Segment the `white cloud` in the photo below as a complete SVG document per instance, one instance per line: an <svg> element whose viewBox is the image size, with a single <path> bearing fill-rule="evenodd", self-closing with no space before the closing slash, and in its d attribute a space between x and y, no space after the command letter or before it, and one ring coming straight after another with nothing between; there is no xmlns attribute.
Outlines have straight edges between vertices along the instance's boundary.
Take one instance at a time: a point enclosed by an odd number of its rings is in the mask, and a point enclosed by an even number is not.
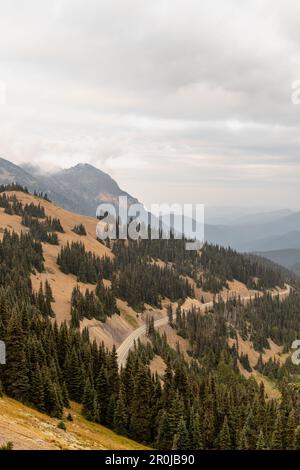
<svg viewBox="0 0 300 470"><path fill-rule="evenodd" d="M298 0L254 0L246 3L239 0L187 0L109 0L60 0L40 2L36 0L12 0L1 5L0 28L0 78L7 86L7 104L0 106L0 154L16 162L35 161L47 164L67 166L83 161L90 162L111 173L129 191L150 204L153 193L162 201L183 200L188 196L198 202L208 198L213 203L261 203L262 193L256 186L265 180L269 186L268 195L272 194L273 199L290 205L300 192L294 185L300 173L298 128L300 108L291 104L291 83L300 78L299 32L300 6ZM281 177L283 194L278 195L278 183Z"/></svg>

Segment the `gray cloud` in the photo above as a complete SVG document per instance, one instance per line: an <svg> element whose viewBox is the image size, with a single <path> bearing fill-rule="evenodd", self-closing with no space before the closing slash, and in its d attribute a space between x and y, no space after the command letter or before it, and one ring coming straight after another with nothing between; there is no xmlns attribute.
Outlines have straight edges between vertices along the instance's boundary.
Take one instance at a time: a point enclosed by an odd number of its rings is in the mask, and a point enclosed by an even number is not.
<svg viewBox="0 0 300 470"><path fill-rule="evenodd" d="M13 0L1 5L0 28L0 79L7 84L7 105L0 105L0 154L16 162L35 161L43 165L68 166L83 161L92 163L115 176L122 186L149 204L153 202L190 200L212 204L275 204L296 206L300 195L297 185L300 176L299 153L299 133L300 107L291 104L291 83L300 77L299 31L300 9L298 0L254 0L246 3L239 0L187 0L109 0L54 0L46 2Z"/></svg>

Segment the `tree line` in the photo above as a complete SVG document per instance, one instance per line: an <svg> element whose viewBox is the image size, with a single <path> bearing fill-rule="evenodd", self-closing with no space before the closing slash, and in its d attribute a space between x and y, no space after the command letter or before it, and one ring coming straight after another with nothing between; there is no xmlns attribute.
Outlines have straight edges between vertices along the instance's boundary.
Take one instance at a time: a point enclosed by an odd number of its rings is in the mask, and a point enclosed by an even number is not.
<svg viewBox="0 0 300 470"><path fill-rule="evenodd" d="M117 313L119 315L119 310L116 304L116 299L111 288L106 288L102 280L97 282L95 292L86 289L84 295L77 286L73 288L71 299L71 323L73 327L79 328L80 322L83 318L93 319L94 318L103 322L105 322L107 317Z"/></svg>

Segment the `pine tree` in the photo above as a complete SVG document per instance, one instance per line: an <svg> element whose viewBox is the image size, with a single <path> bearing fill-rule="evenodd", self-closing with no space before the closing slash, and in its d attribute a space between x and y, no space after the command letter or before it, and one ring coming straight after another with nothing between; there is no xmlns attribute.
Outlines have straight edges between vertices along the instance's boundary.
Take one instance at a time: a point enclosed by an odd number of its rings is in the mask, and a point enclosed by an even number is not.
<svg viewBox="0 0 300 470"><path fill-rule="evenodd" d="M31 403L35 405L37 409L41 411L45 411L45 406L44 387L44 383L41 372L40 367L39 368L38 364L36 368L32 370L31 375L32 375L31 379L30 398Z"/></svg>
<svg viewBox="0 0 300 470"><path fill-rule="evenodd" d="M297 426L294 432L293 448L296 450L300 450L300 426Z"/></svg>
<svg viewBox="0 0 300 470"><path fill-rule="evenodd" d="M96 383L96 390L98 403L100 404L100 423L102 424L106 424L107 422L107 414L110 395L108 380L106 368L102 367L97 378Z"/></svg>
<svg viewBox="0 0 300 470"><path fill-rule="evenodd" d="M174 395L173 382L173 374L171 366L169 359L167 362L167 366L165 372L163 380L164 381L163 398L165 404L168 408L168 404L170 404L172 399Z"/></svg>
<svg viewBox="0 0 300 470"><path fill-rule="evenodd" d="M46 412L51 416L55 417L59 419L63 416L63 400L62 396L61 391L57 384L52 382L49 372L44 368L43 374L45 378L44 383L44 399Z"/></svg>
<svg viewBox="0 0 300 470"><path fill-rule="evenodd" d="M257 438L257 433L255 420L252 409L249 410L246 421L244 425L243 430L240 437L241 437L242 441L241 440L241 445L245 446L245 445L250 449L255 449ZM256 384L254 381L254 385L256 388Z"/></svg>
<svg viewBox="0 0 300 470"><path fill-rule="evenodd" d="M22 329L20 314L14 311L8 323L6 342L6 364L4 373L5 381L5 389L8 395L20 401L27 401L28 399L29 385L28 372L25 348L25 338Z"/></svg>
<svg viewBox="0 0 300 470"><path fill-rule="evenodd" d="M227 416L225 416L221 430L218 437L218 445L219 449L225 450L229 450L233 447L232 446L229 428Z"/></svg>
<svg viewBox="0 0 300 470"><path fill-rule="evenodd" d="M296 422L295 411L294 409L289 412L286 428L285 433L286 450L293 450L294 448L294 437L296 426Z"/></svg>
<svg viewBox="0 0 300 470"><path fill-rule="evenodd" d="M0 287L0 318L3 324L4 331L5 330L6 330L11 313L9 306L9 303L6 290L2 287ZM3 331L2 335L5 332Z"/></svg>
<svg viewBox="0 0 300 470"><path fill-rule="evenodd" d="M116 403L114 415L114 427L115 431L119 434L126 435L127 431L128 419L128 414L126 408L124 389L122 385L120 388L119 397Z"/></svg>
<svg viewBox="0 0 300 470"><path fill-rule="evenodd" d="M108 383L110 390L111 393L115 394L115 398L117 398L119 393L120 380L119 375L118 362L118 358L115 345L113 345L113 348L110 356L109 359L107 375L108 379Z"/></svg>
<svg viewBox="0 0 300 470"><path fill-rule="evenodd" d="M174 436L173 430L170 425L170 423L168 418L168 414L164 409L159 416L157 433L156 446L159 450L169 450L171 447L173 442Z"/></svg>
<svg viewBox="0 0 300 470"><path fill-rule="evenodd" d="M106 415L107 426L113 427L114 422L114 418L116 405L117 398L115 394L111 394L109 397Z"/></svg>
<svg viewBox="0 0 300 470"><path fill-rule="evenodd" d="M50 285L48 281L49 280L46 280L45 285L45 296L49 303L54 302L55 300L53 296L52 290Z"/></svg>
<svg viewBox="0 0 300 470"><path fill-rule="evenodd" d="M247 438L247 431L245 426L239 431L237 439L237 449L240 450L248 450L249 448L249 444Z"/></svg>
<svg viewBox="0 0 300 470"><path fill-rule="evenodd" d="M191 450L202 450L204 447L203 443L203 439L200 422L199 414L197 413L193 416L192 420L191 441Z"/></svg>
<svg viewBox="0 0 300 470"><path fill-rule="evenodd" d="M173 313L172 306L170 303L167 307L168 321L169 325L172 326L173 326Z"/></svg>
<svg viewBox="0 0 300 470"><path fill-rule="evenodd" d="M131 406L130 427L131 435L137 439L142 437L143 441L148 442L151 436L151 412L150 408L151 386L152 385L149 370L141 364L139 364L136 375L133 393L133 398Z"/></svg>
<svg viewBox="0 0 300 470"><path fill-rule="evenodd" d="M280 415L278 415L275 422L274 428L271 439L271 446L270 446L272 450L282 450L283 446L282 445L282 441L281 432L282 432L281 428L281 424Z"/></svg>
<svg viewBox="0 0 300 470"><path fill-rule="evenodd" d="M174 434L173 441L172 449L175 450L189 450L190 448L190 443L189 434L187 429L186 424L183 418L181 418L178 427L176 434Z"/></svg>
<svg viewBox="0 0 300 470"><path fill-rule="evenodd" d="M65 379L69 394L71 399L75 400L79 403L81 402L84 390L84 374L76 351L74 346L71 351L67 354L64 366L65 374Z"/></svg>
<svg viewBox="0 0 300 470"><path fill-rule="evenodd" d="M79 328L80 326L80 316L78 311L76 307L71 306L71 322L70 324L72 328Z"/></svg>
<svg viewBox="0 0 300 470"><path fill-rule="evenodd" d="M266 444L265 442L264 435L262 430L260 430L260 431L256 445L256 450L267 450Z"/></svg>
<svg viewBox="0 0 300 470"><path fill-rule="evenodd" d="M95 421L99 420L99 416L97 399L95 390L91 383L89 377L86 381L83 398L82 403L82 413L85 418L90 421Z"/></svg>

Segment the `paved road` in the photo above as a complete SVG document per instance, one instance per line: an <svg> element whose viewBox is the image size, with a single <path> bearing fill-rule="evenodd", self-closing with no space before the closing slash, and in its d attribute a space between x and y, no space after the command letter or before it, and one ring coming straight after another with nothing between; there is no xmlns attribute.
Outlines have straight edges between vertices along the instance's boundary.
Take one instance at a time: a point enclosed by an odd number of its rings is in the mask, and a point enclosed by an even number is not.
<svg viewBox="0 0 300 470"><path fill-rule="evenodd" d="M117 350L118 359L118 363L119 367L126 365L126 360L130 349L134 346L134 342L139 338L146 334L146 324L141 326L132 332L121 344ZM168 324L168 316L166 316L160 319L159 319L154 322L154 326L157 328ZM289 295L291 288L289 285L286 285L286 288L279 292L279 295L281 297ZM214 307L212 301L201 305L201 311L205 311L205 309ZM254 296L245 296L240 298L245 302L249 301ZM277 296L278 292L274 292L273 296Z"/></svg>
<svg viewBox="0 0 300 470"><path fill-rule="evenodd" d="M141 326L132 332L123 342L119 347L117 350L118 360L119 367L124 366L126 362L127 356L129 351L133 346L135 341L139 338L146 334L146 324ZM159 327L167 324L168 322L168 318L167 316L155 321L154 324L155 327Z"/></svg>

